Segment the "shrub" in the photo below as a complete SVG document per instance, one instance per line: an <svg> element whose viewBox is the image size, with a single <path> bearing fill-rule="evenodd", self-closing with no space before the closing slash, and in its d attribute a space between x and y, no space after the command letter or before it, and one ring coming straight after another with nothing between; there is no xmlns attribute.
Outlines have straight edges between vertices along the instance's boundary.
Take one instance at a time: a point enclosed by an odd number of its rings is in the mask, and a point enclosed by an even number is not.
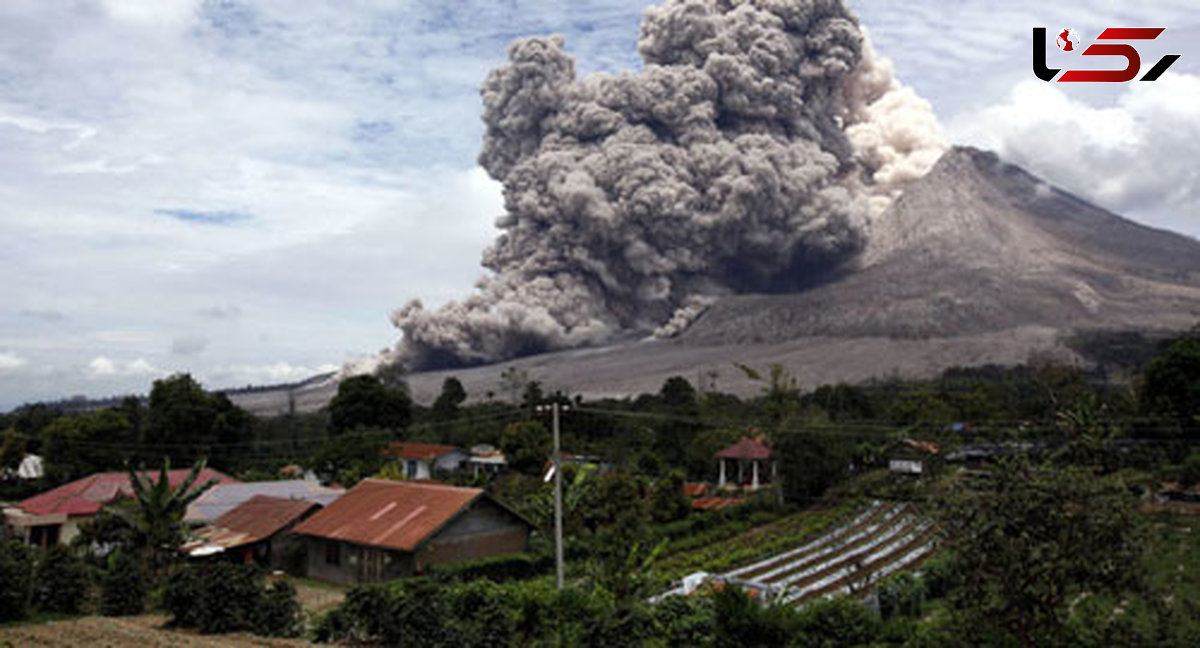
<svg viewBox="0 0 1200 648"><path fill-rule="evenodd" d="M924 583L910 573L896 573L887 577L878 585L877 593L881 618L885 620L898 616L916 618L921 615L924 597Z"/></svg>
<svg viewBox="0 0 1200 648"><path fill-rule="evenodd" d="M277 581L269 585L263 594L262 601L258 607L254 625L254 633L266 636L293 637L300 635L302 627L300 622L302 611L293 586L285 581Z"/></svg>
<svg viewBox="0 0 1200 648"><path fill-rule="evenodd" d="M147 587L146 583L147 577L141 561L132 553L120 551L110 556L108 566L101 580L101 613L106 616L121 616L141 614L144 610Z"/></svg>
<svg viewBox="0 0 1200 648"><path fill-rule="evenodd" d="M486 579L496 582L524 579L549 572L553 565L553 557L548 554L521 553L490 557L456 563L434 564L427 567L428 575L443 580L454 580L466 582L481 579Z"/></svg>
<svg viewBox="0 0 1200 648"><path fill-rule="evenodd" d="M164 594L164 606L171 615L173 625L211 634L245 631L272 636L293 636L299 632L300 609L293 586L282 582L266 587L263 574L257 567L225 563L186 565L175 572Z"/></svg>
<svg viewBox="0 0 1200 648"><path fill-rule="evenodd" d="M27 614L33 575L33 562L31 550L22 543L15 541L0 542L0 622L14 621L24 618Z"/></svg>
<svg viewBox="0 0 1200 648"><path fill-rule="evenodd" d="M49 550L37 566L34 590L34 598L39 611L69 614L75 614L79 612L87 595L89 587L89 574L86 565L63 545L56 545Z"/></svg>
<svg viewBox="0 0 1200 648"><path fill-rule="evenodd" d="M798 627L800 636L796 645L806 648L831 648L839 646L854 646L870 644L880 631L880 620L874 612L856 600L848 597L837 597L830 599L823 599L810 604L801 611Z"/></svg>

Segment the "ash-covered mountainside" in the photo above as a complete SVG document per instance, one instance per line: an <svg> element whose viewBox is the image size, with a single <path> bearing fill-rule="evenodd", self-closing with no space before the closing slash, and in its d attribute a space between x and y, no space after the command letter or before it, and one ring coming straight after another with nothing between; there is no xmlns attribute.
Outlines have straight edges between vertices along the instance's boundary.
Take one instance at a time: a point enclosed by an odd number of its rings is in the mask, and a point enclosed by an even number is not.
<svg viewBox="0 0 1200 648"><path fill-rule="evenodd" d="M1003 162L993 153L959 147L948 151L927 175L911 184L889 208L871 222L867 246L853 269L802 292L792 294L730 296L717 302L675 342L684 345L764 344L815 336L921 338L957 336L1034 325L1069 330L1079 328L1185 328L1200 319L1200 241L1136 224L1051 186L1017 166Z"/></svg>

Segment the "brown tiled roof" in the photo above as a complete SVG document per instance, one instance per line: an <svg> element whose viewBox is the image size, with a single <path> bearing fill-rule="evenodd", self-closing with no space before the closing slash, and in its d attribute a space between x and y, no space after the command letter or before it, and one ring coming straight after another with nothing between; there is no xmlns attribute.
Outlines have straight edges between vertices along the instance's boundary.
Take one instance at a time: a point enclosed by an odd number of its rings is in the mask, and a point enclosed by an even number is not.
<svg viewBox="0 0 1200 648"><path fill-rule="evenodd" d="M773 455L773 451L762 443L756 440L747 438L743 439L732 445L720 451L715 455L719 458L724 458L744 460L759 460L768 459Z"/></svg>
<svg viewBox="0 0 1200 648"><path fill-rule="evenodd" d="M295 528L294 533L410 552L484 494L484 490L405 481L366 479L328 506Z"/></svg>
<svg viewBox="0 0 1200 648"><path fill-rule="evenodd" d="M409 460L418 460L431 461L452 452L459 451L458 447L437 444L401 442L392 442L384 451L385 456Z"/></svg>

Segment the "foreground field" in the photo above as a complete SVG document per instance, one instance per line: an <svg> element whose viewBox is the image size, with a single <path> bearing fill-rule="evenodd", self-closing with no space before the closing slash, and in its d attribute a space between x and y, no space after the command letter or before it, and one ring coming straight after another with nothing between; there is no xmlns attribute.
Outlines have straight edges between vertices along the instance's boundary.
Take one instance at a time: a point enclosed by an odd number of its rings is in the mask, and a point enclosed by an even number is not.
<svg viewBox="0 0 1200 648"><path fill-rule="evenodd" d="M196 648L202 647L229 648L308 646L308 642L301 640L267 639L244 634L220 635L204 635L161 628L168 618L157 614L121 618L92 617L35 624L0 627L0 648L46 647L51 648L72 648L83 646L90 648Z"/></svg>

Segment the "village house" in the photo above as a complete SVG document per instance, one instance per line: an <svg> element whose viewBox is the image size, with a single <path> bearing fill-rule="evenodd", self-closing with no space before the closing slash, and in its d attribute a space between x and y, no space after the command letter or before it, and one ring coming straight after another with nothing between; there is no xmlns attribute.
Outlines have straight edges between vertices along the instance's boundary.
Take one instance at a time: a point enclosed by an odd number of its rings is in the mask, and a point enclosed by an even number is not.
<svg viewBox="0 0 1200 648"><path fill-rule="evenodd" d="M401 462L403 475L407 479L425 480L434 479L437 471L446 472L456 472L469 456L460 449L453 446L426 443L394 442L388 445L383 452L384 456Z"/></svg>
<svg viewBox="0 0 1200 648"><path fill-rule="evenodd" d="M486 444L480 444L471 447L465 464L471 469L472 477L477 479L482 475L494 475L504 470L507 466L507 461L503 453L493 446Z"/></svg>
<svg viewBox="0 0 1200 648"><path fill-rule="evenodd" d="M368 479L361 482L343 496L296 527L293 532L304 538L308 577L343 584L381 581L423 573L427 565L462 561L525 551L533 524L479 489L455 487L437 484Z"/></svg>
<svg viewBox="0 0 1200 648"><path fill-rule="evenodd" d="M774 451L756 439L744 438L736 443L715 453L719 463L719 487L729 486L731 474L736 474L736 485L747 490L757 490L767 483L775 483L777 476L777 466L774 460Z"/></svg>
<svg viewBox="0 0 1200 648"><path fill-rule="evenodd" d="M211 524L194 531L194 538L181 548L181 552L193 559L216 559L248 564L254 563L276 569L303 571L304 564L286 565L285 558L302 550L300 539L290 535L291 529L323 507L316 501L255 495L224 513ZM298 547L294 553L288 550L293 546Z"/></svg>
<svg viewBox="0 0 1200 648"><path fill-rule="evenodd" d="M896 442L887 451L889 471L896 474L919 475L925 474L935 467L936 461L940 455L940 447L935 443L905 438Z"/></svg>
<svg viewBox="0 0 1200 648"><path fill-rule="evenodd" d="M128 472L108 472L90 475L25 500L5 510L5 521L14 536L29 544L43 547L69 543L79 532L80 525L94 518L106 506L120 499L134 497ZM234 479L209 467L199 473L194 483L197 488L213 479L220 484L239 483ZM175 488L189 476L191 469L179 469L168 472L168 483ZM146 471L138 475L155 483L159 476L159 471Z"/></svg>
<svg viewBox="0 0 1200 648"><path fill-rule="evenodd" d="M343 494L345 489L325 487L316 482L305 480L280 480L259 482L220 484L210 489L189 505L184 520L191 524L201 524L213 522L229 511L257 496L307 501L326 506Z"/></svg>

